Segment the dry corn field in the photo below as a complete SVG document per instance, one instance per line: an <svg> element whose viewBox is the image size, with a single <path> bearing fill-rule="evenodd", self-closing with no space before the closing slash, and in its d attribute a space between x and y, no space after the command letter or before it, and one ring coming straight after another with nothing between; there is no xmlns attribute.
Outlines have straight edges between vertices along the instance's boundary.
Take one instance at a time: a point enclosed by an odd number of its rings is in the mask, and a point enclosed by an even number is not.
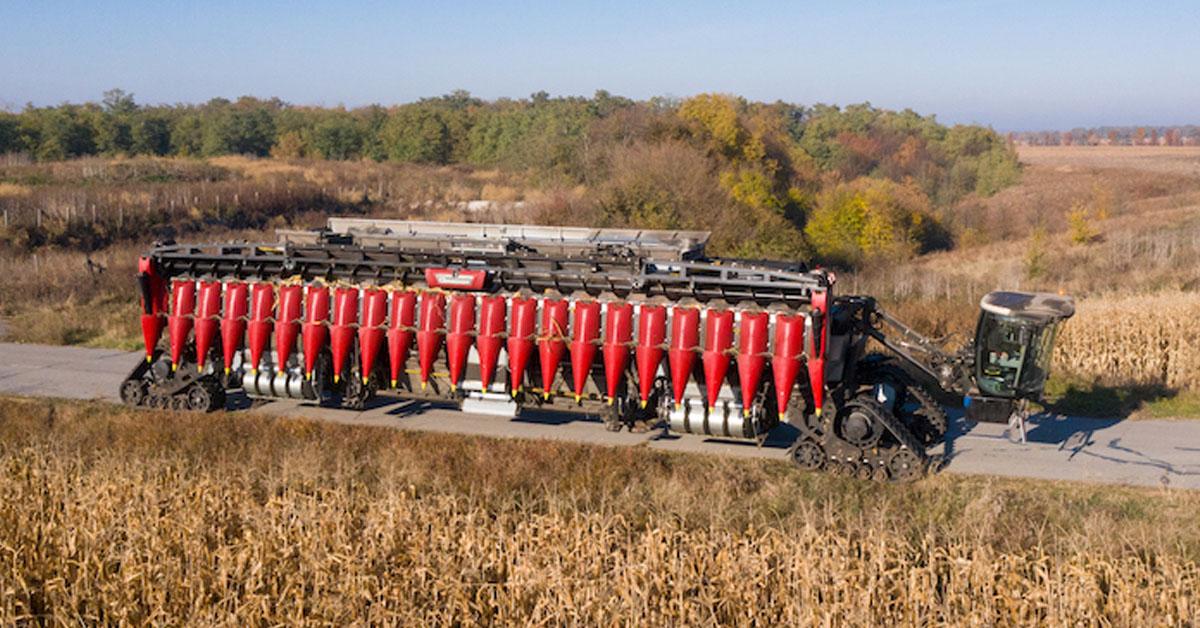
<svg viewBox="0 0 1200 628"><path fill-rule="evenodd" d="M1177 389L1200 389L1200 294L1180 292L1118 299L1090 299L1080 302L1077 315L1064 326L1055 350L1055 372L1070 376L1077 376L1113 385L1154 385Z"/></svg>
<svg viewBox="0 0 1200 628"><path fill-rule="evenodd" d="M112 406L3 399L0 407L0 623L35 621L51 624L323 624L742 625L1043 624L1185 625L1200 620L1200 532L1195 525L1200 499L1196 494L940 476L914 486L885 486L796 472L781 464L558 444L480 439L267 419L250 414L204 416L133 412Z"/></svg>

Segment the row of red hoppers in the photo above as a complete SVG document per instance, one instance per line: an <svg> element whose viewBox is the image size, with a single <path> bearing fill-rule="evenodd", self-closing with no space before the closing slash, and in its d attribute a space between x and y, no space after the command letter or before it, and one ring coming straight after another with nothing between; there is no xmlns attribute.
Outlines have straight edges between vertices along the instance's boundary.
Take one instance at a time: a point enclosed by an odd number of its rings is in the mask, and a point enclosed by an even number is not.
<svg viewBox="0 0 1200 628"><path fill-rule="evenodd" d="M644 303L637 307L637 340L633 341L635 305L620 301L599 301L474 294L428 290L334 287L320 285L253 283L176 279L171 282L168 309L163 289L141 318L148 360L162 333L166 315L172 365L179 365L189 333L194 331L197 368L203 368L217 332L221 334L225 373L229 371L245 335L251 369L256 372L274 330L278 364L286 364L300 336L305 377L311 377L318 353L329 343L335 383L342 375L356 335L359 345L362 378L368 378L386 341L393 388L415 338L422 386L426 386L444 341L451 387L460 384L472 345L477 349L483 389L491 387L501 349L506 348L512 393L516 396L535 346L539 355L543 394L548 396L564 352L569 349L576 400L582 395L598 347L602 355L608 402L617 395L633 347L641 405L645 406L664 354L668 361L675 404L680 404L698 353L701 358L708 404L714 405L732 357L736 358L743 408L748 414L760 384L767 360L771 359L778 412L784 416L802 361L807 363L816 408L822 407L824 334L818 332L806 361L803 345L805 314L774 314L774 348L768 353L770 312L741 310L735 351L733 310L709 308L704 319L704 344L700 347L700 307L671 307L668 339L668 307ZM575 316L568 335L571 305ZM536 324L540 304L540 326Z"/></svg>

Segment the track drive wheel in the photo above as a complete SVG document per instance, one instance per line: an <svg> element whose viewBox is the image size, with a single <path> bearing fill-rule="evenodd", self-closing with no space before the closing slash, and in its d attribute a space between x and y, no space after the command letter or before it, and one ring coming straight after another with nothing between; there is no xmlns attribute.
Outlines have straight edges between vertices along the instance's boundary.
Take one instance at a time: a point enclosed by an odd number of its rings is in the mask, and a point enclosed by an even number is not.
<svg viewBox="0 0 1200 628"><path fill-rule="evenodd" d="M140 379L129 379L122 383L120 391L120 397L123 403L132 406L140 406L146 400L147 390L146 382Z"/></svg>
<svg viewBox="0 0 1200 628"><path fill-rule="evenodd" d="M186 392L186 406L188 410L200 412L207 412L223 408L225 404L225 397L223 388L216 382L206 378L189 386Z"/></svg>
<svg viewBox="0 0 1200 628"><path fill-rule="evenodd" d="M890 479L897 482L911 482L922 477L925 472L925 466L916 453L908 449L901 449L894 452L888 461L887 468Z"/></svg>
<svg viewBox="0 0 1200 628"><path fill-rule="evenodd" d="M793 462L800 468L806 471L817 471L823 468L826 463L826 455L819 443L809 438L801 437L795 443L789 452L789 456Z"/></svg>

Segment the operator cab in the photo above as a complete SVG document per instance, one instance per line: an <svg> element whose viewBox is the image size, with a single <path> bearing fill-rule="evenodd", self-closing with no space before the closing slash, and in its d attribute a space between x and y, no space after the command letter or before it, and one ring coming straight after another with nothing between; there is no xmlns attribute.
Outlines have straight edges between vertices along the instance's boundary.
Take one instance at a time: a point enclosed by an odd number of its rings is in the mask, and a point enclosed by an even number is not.
<svg viewBox="0 0 1200 628"><path fill-rule="evenodd" d="M975 373L976 385L983 396L1014 400L1040 398L1049 371L1053 345L1059 323L1073 316L1075 312L1074 301L1069 297L1051 294L1008 291L996 291L985 295L981 302L981 313L975 336Z"/></svg>

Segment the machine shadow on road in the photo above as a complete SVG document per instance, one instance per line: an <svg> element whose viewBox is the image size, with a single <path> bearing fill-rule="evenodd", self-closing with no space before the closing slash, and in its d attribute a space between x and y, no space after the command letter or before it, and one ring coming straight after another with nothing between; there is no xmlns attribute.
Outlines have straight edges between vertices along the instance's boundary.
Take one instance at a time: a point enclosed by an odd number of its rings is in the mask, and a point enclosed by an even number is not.
<svg viewBox="0 0 1200 628"><path fill-rule="evenodd" d="M524 408L518 414L510 420L521 423L533 423L547 425L563 425L576 422L602 424L602 419L598 415L581 412L569 412L532 408Z"/></svg>
<svg viewBox="0 0 1200 628"><path fill-rule="evenodd" d="M783 450L790 448L800 434L798 429L788 423L781 423L771 430L762 442L750 440L726 438L711 436L673 433L665 428L656 428L660 433L651 440L657 441L673 441L685 438L703 439L703 442L743 448L760 448Z"/></svg>
<svg viewBox="0 0 1200 628"><path fill-rule="evenodd" d="M369 400L364 410L369 410L392 406L386 413L389 417L402 418L414 416L438 409L458 409L454 403L417 399L407 399L390 396L378 396Z"/></svg>
<svg viewBox="0 0 1200 628"><path fill-rule="evenodd" d="M1101 460L1112 464L1155 468L1162 471L1160 482L1165 485L1169 484L1171 476L1185 476L1200 477L1200 456L1195 464L1180 465L1142 451L1127 444L1119 433L1104 432L1124 422L1125 418L1108 418L1102 419L1067 415L1050 412L1031 415L1027 420L1026 443L1022 443L1012 427L981 424L966 420L961 411L950 413L951 422L945 441L944 460L952 466L955 457L969 450L969 441L963 443L963 437L1006 442L1015 448L1033 448L1049 445L1058 453L1053 457L1057 463L1082 463L1086 460Z"/></svg>

